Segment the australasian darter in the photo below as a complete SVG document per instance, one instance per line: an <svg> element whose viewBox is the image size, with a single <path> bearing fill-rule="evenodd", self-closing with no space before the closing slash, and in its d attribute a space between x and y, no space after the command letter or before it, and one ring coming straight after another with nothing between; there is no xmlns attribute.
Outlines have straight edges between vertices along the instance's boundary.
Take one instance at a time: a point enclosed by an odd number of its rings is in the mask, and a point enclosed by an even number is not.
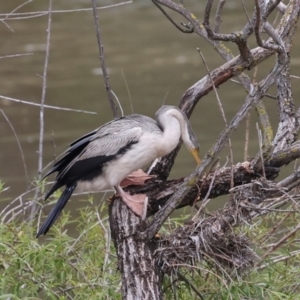
<svg viewBox="0 0 300 300"><path fill-rule="evenodd" d="M37 237L46 233L58 217L74 191L103 191L113 187L128 207L137 215L144 216L146 207L145 202L146 195L131 195L123 190L121 186L123 181L134 171L148 165L157 158L167 155L177 146L181 138L198 163L200 163L199 154L199 144L186 115L178 108L174 106L163 106L155 113L156 121L146 115L134 114L119 118L111 121L71 143L69 148L44 177L58 171L54 184L45 196L45 200L58 189L65 185L65 189L38 232Z"/></svg>

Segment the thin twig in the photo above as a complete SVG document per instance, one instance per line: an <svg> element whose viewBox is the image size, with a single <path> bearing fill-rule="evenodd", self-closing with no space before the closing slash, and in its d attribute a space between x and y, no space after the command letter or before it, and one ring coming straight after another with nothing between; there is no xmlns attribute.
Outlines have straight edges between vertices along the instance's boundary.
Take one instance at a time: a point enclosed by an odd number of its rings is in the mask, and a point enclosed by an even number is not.
<svg viewBox="0 0 300 300"><path fill-rule="evenodd" d="M35 53L25 53L23 54L16 54L10 55L0 56L0 59L11 58L23 56L33 55Z"/></svg>
<svg viewBox="0 0 300 300"><path fill-rule="evenodd" d="M209 188L204 198L200 207L194 216L193 215L192 221L193 221L197 220L200 216L201 213L204 208L209 202L209 200L212 198L209 198L211 191L214 185L217 172L219 168L219 162L217 162L217 165L213 174L213 176L210 183Z"/></svg>
<svg viewBox="0 0 300 300"><path fill-rule="evenodd" d="M36 12L32 12L12 13L4 13L0 14L0 17L13 16L15 17L10 17L7 19L11 20L27 19L29 18L40 17L48 14L48 11L37 11ZM82 9L62 10L53 10L52 13L67 13L91 11L93 9L91 8L80 8ZM100 7L97 7L97 10L100 10L112 8L124 5L130 4L134 1L131 0L119 3L104 6ZM4 19L0 19L1 22Z"/></svg>
<svg viewBox="0 0 300 300"><path fill-rule="evenodd" d="M298 231L300 230L300 222L294 229L289 232L279 240L266 252L265 252L261 258L261 260L262 260L266 258L268 256L273 252L288 239ZM261 263L259 265L263 262L261 261Z"/></svg>
<svg viewBox="0 0 300 300"><path fill-rule="evenodd" d="M54 110L68 111L81 113L92 114L97 114L96 112L81 110L74 109L61 107L56 106L52 106L44 104L43 107L45 108L56 109ZM1 95L0 94L0 98L19 103L35 106L41 107L42 104L38 103L32 102L27 101L14 98Z"/></svg>
<svg viewBox="0 0 300 300"><path fill-rule="evenodd" d="M121 71L123 79L125 83L126 88L129 99L130 104L131 108L131 113L133 114L134 112L132 99L129 87L124 73L123 68ZM123 112L122 115L123 117Z"/></svg>
<svg viewBox="0 0 300 300"><path fill-rule="evenodd" d="M252 23L249 16L246 8L244 2L244 0L241 0L242 6L245 14L247 18L249 24L252 25Z"/></svg>
<svg viewBox="0 0 300 300"><path fill-rule="evenodd" d="M10 15L22 7L31 2L33 1L31 0L29 0L25 2L20 5L14 9L9 13L6 15L4 19L0 19L0 21L4 24L13 32L15 31L5 22Z"/></svg>
<svg viewBox="0 0 300 300"><path fill-rule="evenodd" d="M201 300L204 300L203 296L201 294L196 287L192 284L190 280L187 279L184 275L179 272L177 274L179 279L185 282L197 295Z"/></svg>
<svg viewBox="0 0 300 300"><path fill-rule="evenodd" d="M246 117L246 126L245 137L244 154L244 161L248 160L248 154L249 144L250 128L251 115L251 111L249 111Z"/></svg>
<svg viewBox="0 0 300 300"><path fill-rule="evenodd" d="M156 0L152 0L152 1L156 6L164 15L178 30L184 33L190 34L194 32L194 29L188 25L183 23L180 25L182 25L188 29L184 29L182 28L174 21L173 20L160 5Z"/></svg>
<svg viewBox="0 0 300 300"><path fill-rule="evenodd" d="M45 58L44 68L43 75L43 80L42 93L40 111L40 129L39 138L38 161L38 180L40 181L42 177L43 161L43 152L44 130L44 107L46 95L47 83L47 73L49 60L50 50L51 25L52 21L51 15L52 9L52 0L49 0L48 22L47 29L47 38ZM36 202L32 207L30 216L33 218L35 213L36 213ZM34 198L37 201L40 190L40 189L36 189L36 192Z"/></svg>
<svg viewBox="0 0 300 300"><path fill-rule="evenodd" d="M2 109L0 109L0 111L6 120L14 134L18 147L20 151L21 156L24 168L24 170L27 181L29 181L29 178L26 163L23 150L19 139L13 126L9 119L6 115Z"/></svg>
<svg viewBox="0 0 300 300"><path fill-rule="evenodd" d="M31 2L33 1L31 0L29 0L25 2L13 9L11 12L7 14L3 20L4 21L11 15L21 8L22 7L26 5Z"/></svg>
<svg viewBox="0 0 300 300"><path fill-rule="evenodd" d="M211 77L211 75L208 66L202 53L198 47L197 50L199 53L204 65L205 65L207 73L211 81L212 86L217 99L219 108L221 113L221 115L226 126L227 128L228 124L224 110L218 93L214 83ZM233 178L233 155L231 139L229 137L228 142L230 154L231 173L231 189L234 185Z"/></svg>
<svg viewBox="0 0 300 300"><path fill-rule="evenodd" d="M266 176L264 164L263 151L264 153L263 148L263 140L261 131L258 124L256 123L257 132L258 134L259 150L260 157L261 161L261 165L262 169L263 177L266 178Z"/></svg>
<svg viewBox="0 0 300 300"><path fill-rule="evenodd" d="M108 73L107 71L105 59L104 54L104 49L100 32L99 22L99 18L97 12L96 0L92 0L93 12L95 26L97 39L99 53L99 57L101 64L102 71L103 75L107 94L110 105L114 118L115 118L119 117L119 113L118 110L120 109L116 104L114 100L114 97L110 86Z"/></svg>
<svg viewBox="0 0 300 300"><path fill-rule="evenodd" d="M103 272L106 272L109 261L109 256L111 255L110 250L111 239L110 230L109 231L110 226L106 226L104 225L102 220L101 219L99 211L99 210L98 206L96 210L96 215L100 225L102 228L105 234L105 255L103 263Z"/></svg>
<svg viewBox="0 0 300 300"><path fill-rule="evenodd" d="M221 18L221 14L224 6L226 2L226 0L220 0L220 1L217 8L215 20L215 24L214 31L217 33L219 33L220 27L222 21Z"/></svg>
<svg viewBox="0 0 300 300"><path fill-rule="evenodd" d="M50 49L51 26L52 20L52 0L49 0L48 22L47 31L47 37L46 48L45 59L43 75L43 80L42 93L40 111L40 123L39 144L39 148L38 152L39 156L38 161L38 178L40 181L43 167L43 151L44 129L44 106L46 98L47 82L47 74L49 61Z"/></svg>
<svg viewBox="0 0 300 300"><path fill-rule="evenodd" d="M292 75L289 76L292 78L300 79L300 76Z"/></svg>
<svg viewBox="0 0 300 300"><path fill-rule="evenodd" d="M248 160L248 154L249 144L250 130L251 112L250 110L246 118L246 127L245 138L244 155L244 159L245 161ZM255 65L253 79L252 84L252 88L255 85L256 81L257 73L258 69Z"/></svg>
<svg viewBox="0 0 300 300"><path fill-rule="evenodd" d="M271 98L269 99L277 100L277 97L267 93L265 93L264 97ZM230 79L230 81L236 84L242 85L242 83L240 81L232 79ZM249 91L251 94L251 89L253 89L253 85L254 84L250 85L250 91Z"/></svg>
<svg viewBox="0 0 300 300"><path fill-rule="evenodd" d="M285 261L292 258L296 256L299 256L300 252L300 250L296 250L288 253L290 254L287 256L282 255L280 256L275 257L271 259L271 262L261 265L257 268L255 269L257 270L261 270L272 265L272 266L276 263L283 261ZM289 294L291 295L294 293Z"/></svg>
<svg viewBox="0 0 300 300"><path fill-rule="evenodd" d="M112 93L115 99L115 100L117 103L121 113L122 118L124 116L124 112L121 104L116 94L111 90Z"/></svg>

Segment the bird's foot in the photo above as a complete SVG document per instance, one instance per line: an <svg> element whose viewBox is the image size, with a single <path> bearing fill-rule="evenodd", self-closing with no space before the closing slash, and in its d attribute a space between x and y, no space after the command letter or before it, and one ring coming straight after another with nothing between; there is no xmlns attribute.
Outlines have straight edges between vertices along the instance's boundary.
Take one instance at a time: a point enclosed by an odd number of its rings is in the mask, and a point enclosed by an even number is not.
<svg viewBox="0 0 300 300"><path fill-rule="evenodd" d="M121 181L120 186L122 187L126 187L132 185L142 185L146 182L145 181L154 177L156 176L146 174L143 170L139 169L130 174L124 179Z"/></svg>
<svg viewBox="0 0 300 300"><path fill-rule="evenodd" d="M131 195L130 194L123 191L121 198L126 205L137 215L141 217L143 219L145 219L146 215L148 202L148 198L145 194L141 194Z"/></svg>

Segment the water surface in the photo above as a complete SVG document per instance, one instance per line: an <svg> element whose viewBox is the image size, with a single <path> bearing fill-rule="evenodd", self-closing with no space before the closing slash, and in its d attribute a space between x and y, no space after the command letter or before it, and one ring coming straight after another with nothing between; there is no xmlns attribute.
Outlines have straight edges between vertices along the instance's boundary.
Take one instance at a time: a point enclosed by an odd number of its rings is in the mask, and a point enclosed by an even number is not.
<svg viewBox="0 0 300 300"><path fill-rule="evenodd" d="M150 2L138 2L125 6L99 11L101 30L112 88L119 98L126 115L135 112L153 117L156 110L163 104L177 105L186 89L207 74L196 49L200 47L211 70L223 63L221 59L206 42L194 34L182 34L168 21L154 5ZM81 135L94 129L112 119L101 73L92 10L87 12L53 13L52 20L49 65L47 76L46 104L50 105L97 112L96 115L45 109L45 128L43 146L43 162L45 166L72 141ZM37 103L41 102L42 88L42 79L45 57L46 31L48 15L36 18L12 20L6 21L10 29L0 22L0 33L2 40L0 48L0 57L13 54L26 53L32 55L0 59L0 95ZM10 189L0 196L6 199L14 198L24 192L37 176L39 128L39 108L6 100L0 99L0 106L10 123L1 115L0 120L0 179ZM224 126L214 93L211 93L200 101L191 119L201 145L202 153L206 152L217 138ZM227 83L218 89L228 120L237 112L245 97L244 90L235 83ZM224 14L223 32L232 32L241 28L246 19L242 11L240 1L229 1ZM182 149L176 161L172 177L186 176L195 166L193 159L186 150ZM244 126L240 127L233 136L234 162L242 161L244 142ZM53 10L67 10L92 7L89 1L57 1L53 2ZM21 8L18 12L41 11L49 9L47 1L36 1ZM258 149L255 126L256 119L253 113L249 156L254 156ZM276 100L264 99L275 127L277 119ZM2 1L0 13L9 12L21 4L18 0ZM189 3L199 20L203 14L203 9L197 0ZM19 148L11 127L12 125L21 145L28 173L26 178ZM258 80L271 68L274 58L258 69ZM293 74L299 74L299 50L292 60ZM295 83L294 92L296 103L300 92L300 86ZM224 149L220 161L224 164L229 149ZM295 38L294 49L299 49L299 39ZM177 22L184 21L181 17L172 14ZM104 5L113 1L98 1L99 5ZM8 201L0 203L0 208L6 205Z"/></svg>

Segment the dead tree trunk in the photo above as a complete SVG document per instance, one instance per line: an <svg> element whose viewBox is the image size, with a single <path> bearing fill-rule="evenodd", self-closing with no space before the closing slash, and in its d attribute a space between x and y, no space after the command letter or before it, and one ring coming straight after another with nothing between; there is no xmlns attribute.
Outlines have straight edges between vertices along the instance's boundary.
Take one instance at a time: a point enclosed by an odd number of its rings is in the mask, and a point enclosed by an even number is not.
<svg viewBox="0 0 300 300"><path fill-rule="evenodd" d="M137 233L145 227L145 222L138 217L117 198L110 206L110 223L112 236L117 252L119 263L118 267L122 276L122 299L131 300L137 300L141 299L156 300L163 299L161 288L162 275L158 267L153 254L156 247L154 240L147 241L139 238Z"/></svg>

